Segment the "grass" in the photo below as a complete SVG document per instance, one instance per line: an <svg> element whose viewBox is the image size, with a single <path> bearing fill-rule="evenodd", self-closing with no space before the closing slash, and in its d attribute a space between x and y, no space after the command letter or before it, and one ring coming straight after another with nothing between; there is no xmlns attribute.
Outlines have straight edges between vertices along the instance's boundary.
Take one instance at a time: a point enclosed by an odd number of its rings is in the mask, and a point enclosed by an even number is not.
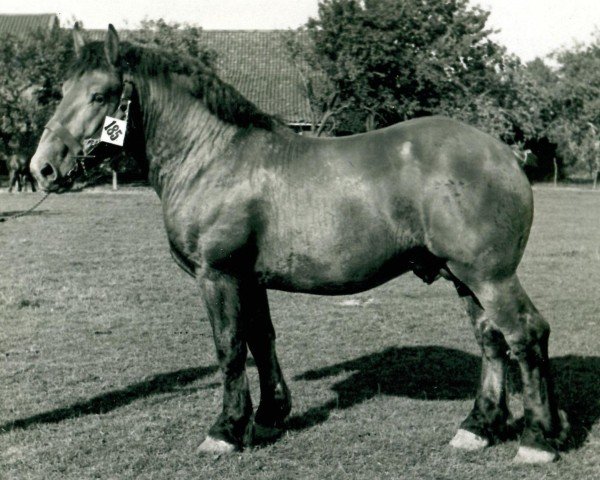
<svg viewBox="0 0 600 480"><path fill-rule="evenodd" d="M575 430L573 445L558 464L535 467L515 466L510 461L518 446L514 441L474 454L453 451L447 444L472 404L479 371L478 353L469 323L451 286L443 280L428 287L414 276L401 277L377 289L351 297L325 297L269 292L281 360L295 404L284 437L271 445L220 458L202 457L195 452L221 405L221 380L216 368L210 329L194 283L170 261L158 198L148 189L84 192L49 197L35 215L0 224L0 477L8 479L168 479L172 478L341 479L469 479L492 478L549 479L591 479L600 477L600 356L600 307L597 301L600 282L600 195L587 190L536 187L536 217L528 249L519 271L523 285L552 326L551 349L560 404L569 412ZM20 211L36 202L37 194L0 194L0 212ZM256 371L249 367L254 399L258 399ZM520 394L515 389L511 400L516 413L520 406Z"/></svg>

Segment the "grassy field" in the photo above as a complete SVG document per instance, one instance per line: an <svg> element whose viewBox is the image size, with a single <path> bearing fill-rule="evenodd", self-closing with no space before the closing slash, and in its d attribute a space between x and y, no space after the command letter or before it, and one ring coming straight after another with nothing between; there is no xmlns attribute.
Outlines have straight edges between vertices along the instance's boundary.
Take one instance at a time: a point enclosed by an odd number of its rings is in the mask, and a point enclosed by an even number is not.
<svg viewBox="0 0 600 480"><path fill-rule="evenodd" d="M449 282L440 281L429 287L413 276L401 277L377 289L350 297L325 297L269 292L280 357L295 403L285 435L275 444L220 458L202 457L195 452L220 408L221 380L216 368L210 328L193 281L170 260L157 197L149 189L85 192L49 197L36 214L0 225L0 479L236 479L463 479L499 478L578 480L600 478L600 304L600 193L571 189L535 188L536 216L529 246L519 271L523 285L553 327L550 346L559 399L574 425L574 440L560 462L538 467L512 465L516 441L471 454L455 451L446 445L471 406L479 373L478 351L467 319ZM35 194L0 194L0 215L25 209L40 197ZM258 399L256 370L249 367L254 399ZM518 414L521 402L515 386L511 405Z"/></svg>

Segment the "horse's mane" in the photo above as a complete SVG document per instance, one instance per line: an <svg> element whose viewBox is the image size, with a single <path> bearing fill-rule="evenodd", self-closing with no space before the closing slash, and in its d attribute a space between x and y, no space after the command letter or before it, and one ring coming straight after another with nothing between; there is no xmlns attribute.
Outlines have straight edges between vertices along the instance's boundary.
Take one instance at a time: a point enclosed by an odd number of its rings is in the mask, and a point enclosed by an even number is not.
<svg viewBox="0 0 600 480"><path fill-rule="evenodd" d="M233 87L220 79L213 69L196 59L175 54L166 50L154 47L137 45L129 42L120 42L119 47L120 53L117 67L121 73L127 73L149 77L161 77L167 80L171 74L188 76L191 80L190 94L202 101L210 111L223 121L242 127L253 126L269 130L273 129L277 122L274 117L264 112L243 96ZM96 41L85 44L80 56L75 57L69 69L70 76L76 76L88 71L99 69L110 69L104 53L104 43Z"/></svg>

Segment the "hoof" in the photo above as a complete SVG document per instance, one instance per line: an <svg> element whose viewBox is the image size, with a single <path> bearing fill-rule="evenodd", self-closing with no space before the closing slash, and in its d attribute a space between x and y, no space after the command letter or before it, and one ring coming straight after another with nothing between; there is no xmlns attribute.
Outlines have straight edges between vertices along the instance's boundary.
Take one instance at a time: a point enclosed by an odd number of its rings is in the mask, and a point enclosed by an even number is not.
<svg viewBox="0 0 600 480"><path fill-rule="evenodd" d="M450 441L450 445L455 448L467 451L474 451L483 449L489 445L489 440L474 433L463 429L459 429L452 440Z"/></svg>
<svg viewBox="0 0 600 480"><path fill-rule="evenodd" d="M229 454L237 450L236 446L225 441L224 440L216 439L210 436L207 436L198 449L198 453L205 453L219 455Z"/></svg>
<svg viewBox="0 0 600 480"><path fill-rule="evenodd" d="M525 464L539 464L550 463L554 461L558 460L559 456L556 452L538 449L531 447L524 446L520 446L518 451L514 459L514 463Z"/></svg>

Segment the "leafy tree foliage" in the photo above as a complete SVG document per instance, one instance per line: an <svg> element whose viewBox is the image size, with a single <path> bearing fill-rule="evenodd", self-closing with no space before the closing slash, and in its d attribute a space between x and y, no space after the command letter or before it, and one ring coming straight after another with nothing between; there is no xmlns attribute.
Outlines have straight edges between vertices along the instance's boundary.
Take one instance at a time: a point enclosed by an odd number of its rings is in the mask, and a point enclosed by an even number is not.
<svg viewBox="0 0 600 480"><path fill-rule="evenodd" d="M543 86L551 103L551 111L549 115L547 129L548 135L558 146L559 154L564 158L571 173L587 172L595 182L600 174L600 31L599 29L590 45L579 45L574 48L561 50L554 56L559 65L557 70L549 74L548 82Z"/></svg>
<svg viewBox="0 0 600 480"><path fill-rule="evenodd" d="M141 22L141 28L137 30L132 31L129 38L138 43L157 47L171 51L175 54L187 57L191 56L203 62L206 66L214 68L217 56L216 52L203 46L201 42L201 28L179 23L168 23L161 19L157 20L145 20Z"/></svg>
<svg viewBox="0 0 600 480"><path fill-rule="evenodd" d="M469 7L467 0L325 0L320 2L318 18L310 20L299 34L295 43L288 38L288 48L297 63L301 61L312 69L310 102L324 113L322 119L329 120L334 133L363 131L419 116L442 113L466 120L502 137L511 136L516 124L523 130L530 130L535 122L525 110L516 112L521 101L516 88L521 81L519 60L507 55L504 48L489 38L491 31L486 28L487 12L477 7ZM314 86L323 78L327 79L325 85L321 82L319 91ZM336 105L331 104L331 98L336 98Z"/></svg>
<svg viewBox="0 0 600 480"><path fill-rule="evenodd" d="M0 39L0 76L0 151L7 153L17 150L27 154L31 154L47 120L60 97L60 87L65 66L72 50L70 38L65 32L56 29L52 31L34 31L25 39L5 34Z"/></svg>
<svg viewBox="0 0 600 480"><path fill-rule="evenodd" d="M559 68L550 67L539 58L525 65L490 38L491 31L485 27L489 12L470 6L468 0L321 0L317 17L298 30L287 34L285 44L292 60L298 66L313 113L316 133L341 134L359 132L424 115L444 114L477 126L511 144L529 174L536 178L549 177L560 167L570 174L586 170L595 180L600 168L600 32L591 45L562 50L554 56Z"/></svg>

